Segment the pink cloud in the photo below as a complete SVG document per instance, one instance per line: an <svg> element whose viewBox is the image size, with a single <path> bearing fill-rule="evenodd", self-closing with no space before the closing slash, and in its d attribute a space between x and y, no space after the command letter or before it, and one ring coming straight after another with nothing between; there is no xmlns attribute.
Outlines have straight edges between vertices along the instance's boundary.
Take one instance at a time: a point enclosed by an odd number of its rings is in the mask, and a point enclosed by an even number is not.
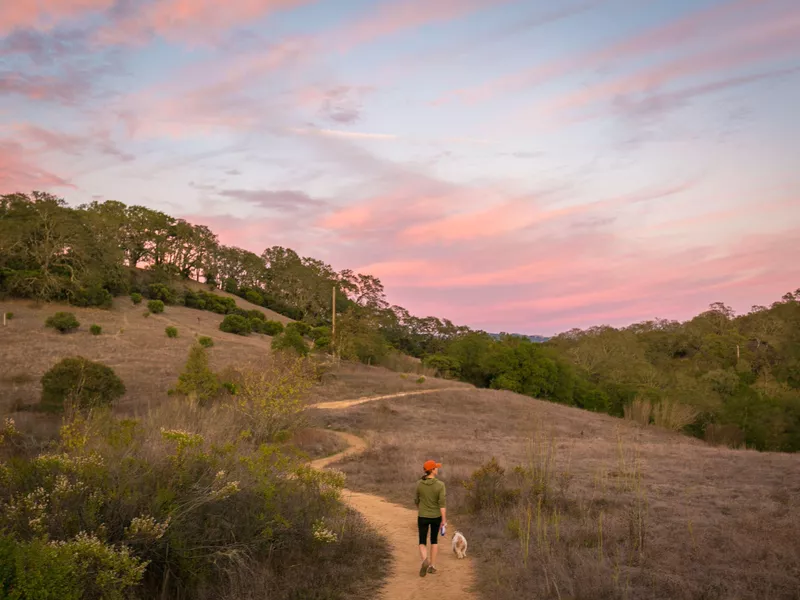
<svg viewBox="0 0 800 600"><path fill-rule="evenodd" d="M473 87L458 90L439 99L435 103L442 103L457 97L472 101L484 101L499 94L512 92L558 78L571 72L596 68L606 64L612 64L647 55L687 48L692 42L706 46L717 41L720 35L724 38L734 32L741 34L742 27L736 27L737 21L746 28L758 24L759 15L746 15L751 9L761 10L771 8L771 0L728 0L712 6L695 11L672 22L664 24L601 48L559 59ZM743 15L748 17L742 22Z"/></svg>
<svg viewBox="0 0 800 600"><path fill-rule="evenodd" d="M339 41L338 46L344 50L401 32L438 22L453 20L483 9L498 6L511 0L437 0L433 2L426 0L393 0L379 4L377 8L355 22L345 26L332 36Z"/></svg>
<svg viewBox="0 0 800 600"><path fill-rule="evenodd" d="M470 212L463 212L438 219L412 225L401 232L398 237L402 242L413 244L447 243L495 237L526 229L550 221L618 208L650 200L655 200L684 192L690 188L692 184L682 184L677 186L603 200L552 208L542 206L536 197L525 198L502 202L486 209Z"/></svg>
<svg viewBox="0 0 800 600"><path fill-rule="evenodd" d="M31 160L32 156L19 143L0 140L0 193L28 192L34 190L48 190L54 188L69 188L76 189L75 185L66 179L42 167Z"/></svg>
<svg viewBox="0 0 800 600"><path fill-rule="evenodd" d="M47 31L63 21L78 17L89 12L106 10L114 5L114 0L65 0L27 1L8 0L0 3L0 34L6 33L18 28L34 28Z"/></svg>
<svg viewBox="0 0 800 600"><path fill-rule="evenodd" d="M730 44L714 50L688 56L659 65L640 70L632 75L606 80L601 83L574 91L549 102L542 107L537 108L537 113L547 113L553 111L562 111L631 94L651 91L681 80L700 75L715 74L734 68L738 69L765 62L795 57L800 51L800 14L793 19L781 18L760 27L745 29L740 37L731 39Z"/></svg>
<svg viewBox="0 0 800 600"><path fill-rule="evenodd" d="M107 44L136 44L149 41L154 35L170 40L195 45L208 45L220 40L218 35L239 26L247 24L278 11L295 8L309 3L314 0L229 0L225 2L214 0L163 0L145 4L121 19L115 21L98 34L98 41Z"/></svg>

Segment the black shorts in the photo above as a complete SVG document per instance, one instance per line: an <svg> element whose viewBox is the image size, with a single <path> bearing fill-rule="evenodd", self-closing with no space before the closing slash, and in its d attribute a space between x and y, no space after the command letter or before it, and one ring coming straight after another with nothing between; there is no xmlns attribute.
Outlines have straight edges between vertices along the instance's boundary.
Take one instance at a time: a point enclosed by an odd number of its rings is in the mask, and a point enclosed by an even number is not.
<svg viewBox="0 0 800 600"><path fill-rule="evenodd" d="M430 540L432 545L437 544L438 542L438 536L443 518L440 516L436 518L429 518L418 516L419 544L422 545L427 545L428 529L430 526Z"/></svg>

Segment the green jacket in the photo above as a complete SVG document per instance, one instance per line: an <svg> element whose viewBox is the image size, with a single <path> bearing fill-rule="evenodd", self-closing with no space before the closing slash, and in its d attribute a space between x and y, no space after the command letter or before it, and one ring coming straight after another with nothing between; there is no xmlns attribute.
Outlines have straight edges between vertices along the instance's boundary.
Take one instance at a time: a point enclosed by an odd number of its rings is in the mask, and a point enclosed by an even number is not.
<svg viewBox="0 0 800 600"><path fill-rule="evenodd" d="M446 493L445 484L440 480L433 478L419 480L417 485L415 503L418 507L420 517L431 518L437 518L441 516L441 508L446 508Z"/></svg>

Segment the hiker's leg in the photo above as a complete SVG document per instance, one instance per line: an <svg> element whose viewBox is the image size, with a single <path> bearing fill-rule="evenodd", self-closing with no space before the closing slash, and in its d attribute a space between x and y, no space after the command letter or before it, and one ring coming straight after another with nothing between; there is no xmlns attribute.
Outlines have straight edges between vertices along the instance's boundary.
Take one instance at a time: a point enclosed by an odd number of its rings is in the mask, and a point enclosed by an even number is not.
<svg viewBox="0 0 800 600"><path fill-rule="evenodd" d="M442 519L440 517L431 523L431 532L430 536L431 544L431 566L435 567L437 559L438 551L438 537Z"/></svg>
<svg viewBox="0 0 800 600"><path fill-rule="evenodd" d="M418 517L419 548L420 556L423 562L427 557L427 542L429 523L421 517Z"/></svg>

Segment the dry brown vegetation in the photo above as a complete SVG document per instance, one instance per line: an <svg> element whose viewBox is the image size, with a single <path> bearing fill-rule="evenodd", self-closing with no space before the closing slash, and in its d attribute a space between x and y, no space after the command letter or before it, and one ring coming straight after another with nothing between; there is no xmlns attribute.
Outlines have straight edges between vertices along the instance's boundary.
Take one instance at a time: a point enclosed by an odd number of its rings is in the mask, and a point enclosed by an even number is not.
<svg viewBox="0 0 800 600"><path fill-rule="evenodd" d="M245 337L222 332L218 329L223 316L215 313L168 305L165 312L144 317L145 308L122 297L114 299L114 308L109 310L69 307L53 304L37 305L29 301L5 301L0 304L0 311L12 311L15 317L4 327L0 327L0 412L10 412L15 406L38 403L41 390L39 380L47 370L64 357L78 355L103 363L113 368L126 384L127 392L117 407L118 411L131 413L153 408L166 397L166 391L173 385L185 362L188 351L198 336L208 336L214 340L214 347L209 352L212 370L221 370L230 365L239 364L270 353L270 337L257 334ZM63 309L73 312L81 324L80 330L67 334L61 334L44 326L45 318ZM271 319L288 320L284 317L236 297L240 308L262 310ZM180 332L179 338L171 339L163 334L166 326L176 326ZM94 323L101 326L103 333L97 336L90 335L89 326Z"/></svg>
<svg viewBox="0 0 800 600"><path fill-rule="evenodd" d="M317 411L312 418L323 427L355 432L371 440L368 452L340 464L352 489L379 494L411 508L412 487L424 459L433 458L444 463L442 478L447 482L451 522L465 532L476 560L478 587L483 597L499 600L515 598L799 598L800 581L800 456L719 449L655 426L644 428L628 421L501 392L469 389L368 403L342 411ZM478 482L470 477L494 456L503 472L486 470ZM359 380L358 390L368 386Z"/></svg>

